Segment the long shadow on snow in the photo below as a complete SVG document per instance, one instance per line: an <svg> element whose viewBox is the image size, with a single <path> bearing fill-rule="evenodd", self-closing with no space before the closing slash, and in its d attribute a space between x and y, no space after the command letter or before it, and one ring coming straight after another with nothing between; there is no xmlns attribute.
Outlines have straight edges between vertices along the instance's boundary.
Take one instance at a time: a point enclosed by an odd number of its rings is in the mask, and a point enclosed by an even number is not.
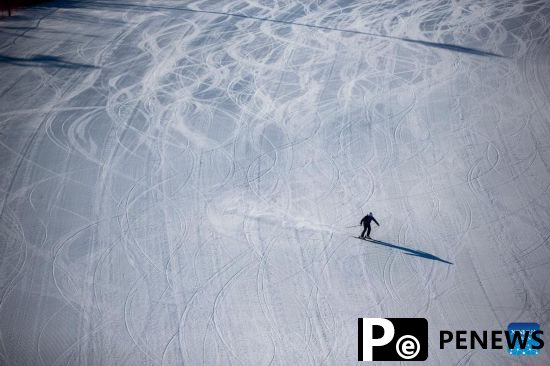
<svg viewBox="0 0 550 366"><path fill-rule="evenodd" d="M249 19L268 22L300 26L317 29L364 35L372 37L389 39L416 44L424 46L442 49L450 51L470 54L480 56L505 57L505 56L488 51L458 45L426 41L373 33L361 31L324 26L299 22L294 20L284 20L251 15L212 10L195 9L184 7L175 7L169 6L114 2L71 0L62 0L49 3L45 6L55 6L68 8L72 7L77 8L96 8L100 9L111 8L132 9L144 11L157 11L162 10L209 14Z"/></svg>
<svg viewBox="0 0 550 366"><path fill-rule="evenodd" d="M457 52L466 53L474 55L482 56L505 57L502 55L498 54L473 48L450 44L430 42L426 41L409 39L408 38L404 38L390 37L397 39L407 42L414 43L430 47L444 49Z"/></svg>
<svg viewBox="0 0 550 366"><path fill-rule="evenodd" d="M426 252L412 249L394 244L374 239L365 240L379 245L380 245L400 250L404 252L408 255L421 257L427 259L438 261L448 264L453 265L453 263Z"/></svg>

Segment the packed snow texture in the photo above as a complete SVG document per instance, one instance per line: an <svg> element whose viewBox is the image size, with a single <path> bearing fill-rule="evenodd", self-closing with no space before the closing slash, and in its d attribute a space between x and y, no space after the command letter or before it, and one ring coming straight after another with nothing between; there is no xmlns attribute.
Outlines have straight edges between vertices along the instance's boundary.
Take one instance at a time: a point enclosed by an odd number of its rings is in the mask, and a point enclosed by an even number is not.
<svg viewBox="0 0 550 366"><path fill-rule="evenodd" d="M0 20L0 365L349 365L357 362L357 317L426 317L430 328L429 365L550 364L549 351L530 357L509 356L506 350L457 350L453 344L440 351L438 330L505 330L510 322L537 322L550 333L550 4L546 1L292 1L288 0L168 1L58 1ZM358 241L360 219L371 210L382 225L371 233L379 242Z"/></svg>

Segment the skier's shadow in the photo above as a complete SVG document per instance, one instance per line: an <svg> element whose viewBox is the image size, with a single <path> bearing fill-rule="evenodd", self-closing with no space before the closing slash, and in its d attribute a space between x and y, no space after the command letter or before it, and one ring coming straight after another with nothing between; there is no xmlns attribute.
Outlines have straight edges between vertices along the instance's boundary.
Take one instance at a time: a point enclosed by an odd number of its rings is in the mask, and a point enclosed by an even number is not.
<svg viewBox="0 0 550 366"><path fill-rule="evenodd" d="M374 239L364 239L367 241L380 245L396 249L403 251L407 255L416 256L431 260L438 261L448 264L453 265L453 263L445 260L434 255L422 251L416 250L386 242Z"/></svg>

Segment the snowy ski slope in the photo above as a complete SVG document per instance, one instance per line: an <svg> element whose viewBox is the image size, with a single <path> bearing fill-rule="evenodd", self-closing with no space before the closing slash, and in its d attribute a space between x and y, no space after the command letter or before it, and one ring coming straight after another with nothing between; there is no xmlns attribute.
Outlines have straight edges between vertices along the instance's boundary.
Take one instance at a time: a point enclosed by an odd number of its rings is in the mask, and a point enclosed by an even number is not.
<svg viewBox="0 0 550 366"><path fill-rule="evenodd" d="M438 330L504 330L511 321L532 321L550 333L550 4L546 1L346 1L342 0L59 1L0 19L0 365L348 365L357 363L357 317L426 317L430 325L429 365L549 365L550 358L547 348L537 357L512 357L504 350L439 350ZM357 241L359 220L371 210L382 225L371 234L382 243Z"/></svg>

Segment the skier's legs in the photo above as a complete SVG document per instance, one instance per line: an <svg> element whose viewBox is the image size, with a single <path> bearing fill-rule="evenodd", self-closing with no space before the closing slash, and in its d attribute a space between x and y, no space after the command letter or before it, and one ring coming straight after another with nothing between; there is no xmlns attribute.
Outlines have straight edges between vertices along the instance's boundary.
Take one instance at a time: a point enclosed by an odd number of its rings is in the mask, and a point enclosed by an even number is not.
<svg viewBox="0 0 550 366"><path fill-rule="evenodd" d="M367 237L370 237L371 227L369 224L366 228L367 232Z"/></svg>
<svg viewBox="0 0 550 366"><path fill-rule="evenodd" d="M364 238L365 233L367 230L367 226L365 225L364 224L364 228L360 236L362 238Z"/></svg>

